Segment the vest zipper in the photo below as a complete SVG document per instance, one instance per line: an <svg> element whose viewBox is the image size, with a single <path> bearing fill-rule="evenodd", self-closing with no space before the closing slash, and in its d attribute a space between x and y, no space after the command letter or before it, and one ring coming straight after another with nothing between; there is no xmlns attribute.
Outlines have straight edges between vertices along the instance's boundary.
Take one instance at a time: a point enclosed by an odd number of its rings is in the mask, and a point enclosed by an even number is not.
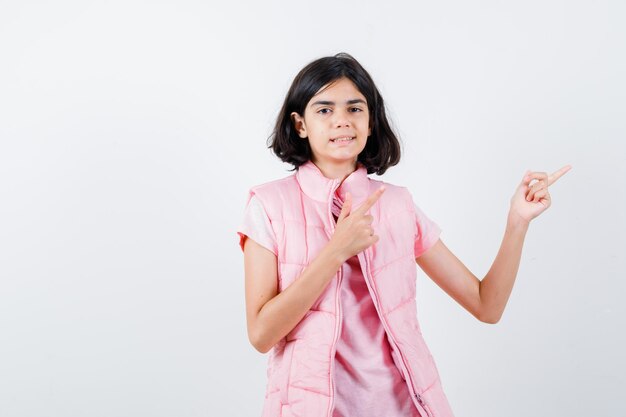
<svg viewBox="0 0 626 417"><path fill-rule="evenodd" d="M424 400L419 394L415 394L417 400L422 407L422 408L426 413L428 417L432 417L432 415L429 408Z"/></svg>
<svg viewBox="0 0 626 417"><path fill-rule="evenodd" d="M407 379L409 389L411 394L417 401L419 405L418 410L423 410L427 415L422 417L433 417L433 416L425 400L415 390L411 373L409 371L403 354L399 348L390 330L389 329L380 309L377 291L374 286L373 278L371 284L369 281L370 266L365 251L363 251L362 254L365 265L364 277L367 285L373 295L374 304L378 313L381 322L392 345L400 358L400 361Z"/></svg>
<svg viewBox="0 0 626 417"><path fill-rule="evenodd" d="M411 374L408 370L404 357L386 323L381 313L378 301L378 295L372 281L371 285L368 279L370 270L367 257L364 250L361 253L365 262L365 271L364 278L370 292L374 294L373 300L381 322L392 344L395 348L400 358L403 369L408 381L408 384L411 395L415 397L419 405L418 410L423 410L427 417L433 417L426 402L419 394L415 392ZM335 399L334 366L334 359L336 352L337 339L341 333L342 323L342 314L340 298L341 284L343 276L343 266L341 266L337 274L338 278L335 301L337 314L337 324L335 327L335 332L332 345L330 363L330 373L329 377L330 385L330 401L327 416L332 417ZM329 205L328 213L332 232L329 238L332 238L335 229L331 206ZM336 187L336 183L333 184L329 198L330 204L332 204L332 195L335 191Z"/></svg>
<svg viewBox="0 0 626 417"><path fill-rule="evenodd" d="M328 417L332 417L332 413L334 408L335 396L334 367L334 360L336 352L336 347L338 338L341 333L342 323L342 315L340 298L341 284L343 276L343 264L339 269L336 275L338 278L336 289L336 294L335 298L337 317L337 323L335 327L335 333L333 337L330 360L330 371L329 375L330 389L330 399L329 408L327 414ZM328 198L329 203L328 210L328 216L332 234L329 236L329 240L335 232L335 222L333 216L331 207L333 203L333 195L338 185L338 181L334 180L332 185L330 194Z"/></svg>
<svg viewBox="0 0 626 417"><path fill-rule="evenodd" d="M331 399L328 412L328 417L332 417L332 413L334 408L335 394L334 369L334 360L336 352L336 347L338 338L341 333L342 324L341 309L341 304L338 296L336 299L336 307L339 311L338 316L338 323L336 327L335 334L333 341L330 364L330 385ZM341 283L343 274L341 268L338 274L339 276L337 287L337 293L341 292Z"/></svg>

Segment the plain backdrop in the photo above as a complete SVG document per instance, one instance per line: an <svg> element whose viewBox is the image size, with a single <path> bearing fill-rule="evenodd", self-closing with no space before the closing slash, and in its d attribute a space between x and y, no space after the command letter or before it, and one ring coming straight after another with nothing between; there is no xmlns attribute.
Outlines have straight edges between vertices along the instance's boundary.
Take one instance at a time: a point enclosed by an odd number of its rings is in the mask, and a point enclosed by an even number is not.
<svg viewBox="0 0 626 417"><path fill-rule="evenodd" d="M388 2L372 1L285 2L128 1L0 1L0 417L136 417L259 416L265 394L266 358L250 345L246 334L243 259L236 234L250 186L292 174L267 148L266 142L285 94L295 74L311 60L343 51L353 54L373 76L387 103L389 113L403 144L403 160L379 179L408 187L421 209L443 229L441 239L480 279L486 274L500 246L511 197L526 169L551 172L568 163L574 168L551 187L553 206L530 224L517 280L502 320L494 326L478 322L418 270L418 317L440 372L445 390L457 417L626 416L625 256L626 170L626 7L622 1L488 1Z"/></svg>

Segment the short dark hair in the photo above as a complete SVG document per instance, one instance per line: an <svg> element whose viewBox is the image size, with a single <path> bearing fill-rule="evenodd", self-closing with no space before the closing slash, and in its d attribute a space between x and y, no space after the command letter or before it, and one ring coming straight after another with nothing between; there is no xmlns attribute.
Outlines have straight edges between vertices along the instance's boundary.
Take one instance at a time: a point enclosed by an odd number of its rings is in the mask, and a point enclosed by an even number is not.
<svg viewBox="0 0 626 417"><path fill-rule="evenodd" d="M325 57L313 61L306 66L297 74L292 83L279 114L268 146L282 161L294 165L293 171L311 159L312 154L308 140L302 140L298 135L291 118L292 111L304 116L305 108L312 97L323 87L341 78L346 78L353 82L357 89L365 96L369 110L371 133L364 149L358 156L357 160L365 166L368 174L375 173L380 176L391 166L395 165L400 161L401 151L399 140L392 129L386 115L384 101L368 72L363 68L357 60L347 53L340 53L333 56Z"/></svg>

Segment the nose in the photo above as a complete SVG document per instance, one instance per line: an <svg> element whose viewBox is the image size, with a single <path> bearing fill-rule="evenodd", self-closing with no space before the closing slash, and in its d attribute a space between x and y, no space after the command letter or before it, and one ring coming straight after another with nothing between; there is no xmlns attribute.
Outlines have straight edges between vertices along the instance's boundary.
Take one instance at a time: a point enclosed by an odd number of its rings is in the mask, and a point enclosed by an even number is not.
<svg viewBox="0 0 626 417"><path fill-rule="evenodd" d="M335 118L334 123L336 128L350 127L351 125L350 116L348 112L344 110L338 110L334 112Z"/></svg>

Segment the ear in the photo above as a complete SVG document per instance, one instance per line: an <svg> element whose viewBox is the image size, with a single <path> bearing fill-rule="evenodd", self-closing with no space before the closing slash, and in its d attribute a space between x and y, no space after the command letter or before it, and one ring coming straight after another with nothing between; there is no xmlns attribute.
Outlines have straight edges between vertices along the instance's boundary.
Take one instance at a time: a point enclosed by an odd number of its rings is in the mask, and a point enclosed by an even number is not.
<svg viewBox="0 0 626 417"><path fill-rule="evenodd" d="M293 112L290 114L292 122L298 134L301 138L306 138L309 136L308 135L306 131L306 126L304 120L305 119L296 112Z"/></svg>

